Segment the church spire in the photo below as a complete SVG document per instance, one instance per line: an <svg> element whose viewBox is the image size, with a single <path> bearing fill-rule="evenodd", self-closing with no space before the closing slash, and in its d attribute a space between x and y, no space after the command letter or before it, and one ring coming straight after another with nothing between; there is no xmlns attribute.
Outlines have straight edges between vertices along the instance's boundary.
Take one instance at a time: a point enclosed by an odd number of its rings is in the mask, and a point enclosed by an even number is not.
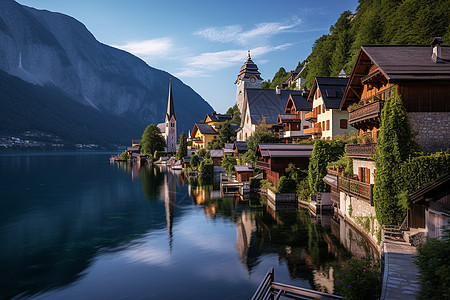
<svg viewBox="0 0 450 300"><path fill-rule="evenodd" d="M171 83L171 79L170 77L169 88L168 103L167 107L166 120L170 120L172 116L176 119L175 116L173 100L172 91Z"/></svg>

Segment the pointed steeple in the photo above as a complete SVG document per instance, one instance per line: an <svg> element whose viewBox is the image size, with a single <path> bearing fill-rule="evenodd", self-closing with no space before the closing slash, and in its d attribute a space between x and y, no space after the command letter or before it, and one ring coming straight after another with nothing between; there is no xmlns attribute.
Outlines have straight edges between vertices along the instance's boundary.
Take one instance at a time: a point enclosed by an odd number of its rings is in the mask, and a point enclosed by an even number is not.
<svg viewBox="0 0 450 300"><path fill-rule="evenodd" d="M175 120L176 120L175 116L173 100L172 91L171 83L171 79L170 77L169 88L168 103L167 107L166 120L170 120L172 116L173 116Z"/></svg>
<svg viewBox="0 0 450 300"><path fill-rule="evenodd" d="M255 77L256 80L263 80L260 76L261 74L258 69L257 65L252 61L250 53L250 50L248 50L248 56L246 61L243 66L242 66L238 75L238 79L236 80L235 84L240 80L249 80L251 77Z"/></svg>

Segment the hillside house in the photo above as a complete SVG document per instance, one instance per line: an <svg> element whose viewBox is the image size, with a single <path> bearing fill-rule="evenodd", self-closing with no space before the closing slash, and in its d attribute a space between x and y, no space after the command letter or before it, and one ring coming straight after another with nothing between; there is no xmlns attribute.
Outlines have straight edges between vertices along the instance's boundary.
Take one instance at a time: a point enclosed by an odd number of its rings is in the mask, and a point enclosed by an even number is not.
<svg viewBox="0 0 450 300"><path fill-rule="evenodd" d="M316 77L308 97L308 101L312 102L312 111L306 114L306 121L311 122L313 126L304 130L304 134L308 134L312 136L313 139L324 139L329 140L338 135L342 136L351 132L352 128L348 126L348 112L340 110L340 104L349 78L341 77L332 78L330 77Z"/></svg>
<svg viewBox="0 0 450 300"><path fill-rule="evenodd" d="M206 149L209 143L216 138L219 134L211 125L202 123L195 123L194 127L192 131L191 136L192 145L190 148L190 150Z"/></svg>

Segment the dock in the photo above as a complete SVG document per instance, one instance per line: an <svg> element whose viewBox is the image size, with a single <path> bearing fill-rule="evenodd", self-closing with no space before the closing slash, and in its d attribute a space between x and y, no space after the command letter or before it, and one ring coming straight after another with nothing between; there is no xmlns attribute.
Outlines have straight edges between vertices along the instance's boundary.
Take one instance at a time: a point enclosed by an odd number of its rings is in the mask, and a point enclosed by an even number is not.
<svg viewBox="0 0 450 300"><path fill-rule="evenodd" d="M223 195L228 195L233 194L237 192L242 195L250 192L250 186L248 182L239 182L225 174L220 173L220 189Z"/></svg>

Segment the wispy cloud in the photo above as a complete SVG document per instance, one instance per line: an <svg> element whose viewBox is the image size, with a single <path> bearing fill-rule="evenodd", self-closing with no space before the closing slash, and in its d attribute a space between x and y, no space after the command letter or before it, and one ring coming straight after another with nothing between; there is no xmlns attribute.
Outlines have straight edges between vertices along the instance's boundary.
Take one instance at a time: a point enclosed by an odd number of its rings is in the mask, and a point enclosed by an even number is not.
<svg viewBox="0 0 450 300"><path fill-rule="evenodd" d="M136 41L128 42L122 45L114 45L112 46L126 51L138 56L146 58L167 56L173 48L174 44L173 40L168 37L163 37L165 38L160 38L140 41Z"/></svg>
<svg viewBox="0 0 450 300"><path fill-rule="evenodd" d="M185 60L186 67L174 75L181 77L206 77L213 71L221 70L225 68L242 64L247 56L247 49L226 50L224 51L201 53L200 55L191 57ZM262 56L265 54L275 51L283 50L288 48L293 45L291 43L288 43L277 46L263 46L251 49L251 56Z"/></svg>
<svg viewBox="0 0 450 300"><path fill-rule="evenodd" d="M277 34L289 31L298 26L302 21L299 17L292 17L289 21L283 22L269 22L256 24L255 27L245 31L240 25L232 25L221 27L211 27L200 30L194 33L196 35L211 41L222 42L226 43L233 42L237 42L241 44L246 44L252 42L256 39L266 39Z"/></svg>

